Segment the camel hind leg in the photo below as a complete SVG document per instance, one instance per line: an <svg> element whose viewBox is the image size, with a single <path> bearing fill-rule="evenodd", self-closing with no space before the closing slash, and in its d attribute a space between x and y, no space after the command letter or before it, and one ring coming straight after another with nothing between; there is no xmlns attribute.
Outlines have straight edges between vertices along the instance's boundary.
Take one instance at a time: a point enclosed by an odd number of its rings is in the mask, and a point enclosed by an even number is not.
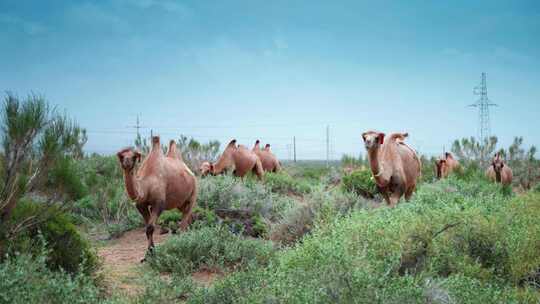
<svg viewBox="0 0 540 304"><path fill-rule="evenodd" d="M186 231L188 227L192 222L193 218L192 212L196 205L197 195L197 190L194 190L191 196L188 201L184 203L184 205L180 208L179 209L182 213L182 219L180 223L180 228L182 231Z"/></svg>
<svg viewBox="0 0 540 304"><path fill-rule="evenodd" d="M260 160L257 160L253 169L252 170L254 174L258 177L258 179L262 181L263 180L264 170L262 166L262 164Z"/></svg>
<svg viewBox="0 0 540 304"><path fill-rule="evenodd" d="M409 202L413 194L416 189L416 185L412 185L414 186L409 187L405 193L405 199L408 203Z"/></svg>

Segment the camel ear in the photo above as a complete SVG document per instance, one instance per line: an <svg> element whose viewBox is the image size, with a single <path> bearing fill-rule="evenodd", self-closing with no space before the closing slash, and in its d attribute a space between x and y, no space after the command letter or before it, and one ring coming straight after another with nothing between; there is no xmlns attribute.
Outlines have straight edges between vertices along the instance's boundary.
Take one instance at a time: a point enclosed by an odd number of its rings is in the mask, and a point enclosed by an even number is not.
<svg viewBox="0 0 540 304"><path fill-rule="evenodd" d="M363 140L365 143L366 140L367 132L364 132L362 135Z"/></svg>
<svg viewBox="0 0 540 304"><path fill-rule="evenodd" d="M383 133L379 133L378 136L379 143L381 146L384 142L384 140L385 134Z"/></svg>
<svg viewBox="0 0 540 304"><path fill-rule="evenodd" d="M124 158L123 152L125 151L121 151L117 153L117 155L118 159L122 162Z"/></svg>
<svg viewBox="0 0 540 304"><path fill-rule="evenodd" d="M140 152L136 151L134 152L135 156L135 162L139 161L140 162L142 158L142 154Z"/></svg>
<svg viewBox="0 0 540 304"><path fill-rule="evenodd" d="M406 132L402 134L403 138L407 138L409 136L408 132Z"/></svg>

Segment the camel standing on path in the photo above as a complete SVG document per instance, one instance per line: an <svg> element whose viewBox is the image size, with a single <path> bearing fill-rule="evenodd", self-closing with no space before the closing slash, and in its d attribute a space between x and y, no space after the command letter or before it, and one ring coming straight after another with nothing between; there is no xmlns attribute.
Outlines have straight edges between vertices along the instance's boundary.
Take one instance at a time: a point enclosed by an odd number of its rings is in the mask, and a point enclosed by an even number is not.
<svg viewBox="0 0 540 304"><path fill-rule="evenodd" d="M409 133L395 133L390 135L385 138L385 134L373 131L369 131L362 134L373 175L380 192L390 207L395 207L403 194L408 202L416 188L417 180L421 173L421 163L414 150L403 142Z"/></svg>
<svg viewBox="0 0 540 304"><path fill-rule="evenodd" d="M206 162L201 167L201 172L203 176L209 174L216 175L224 173L227 170L233 169L233 174L238 177L243 178L247 173L252 172L257 176L259 180L262 180L264 172L261 161L257 155L257 154L242 145L236 145L236 141L234 138L227 146L218 160L215 164Z"/></svg>
<svg viewBox="0 0 540 304"><path fill-rule="evenodd" d="M499 153L496 153L492 160L492 163L486 171L486 175L490 181L497 183L500 183L505 186L511 185L513 177L513 173L510 167L504 163L504 161Z"/></svg>
<svg viewBox="0 0 540 304"><path fill-rule="evenodd" d="M261 141L257 140L252 150L259 158L261 161L263 169L266 172L278 172L281 170L281 166L278 160L275 156L270 150L270 146L268 143L262 151L260 148L260 142Z"/></svg>
<svg viewBox="0 0 540 304"><path fill-rule="evenodd" d="M459 162L455 159L454 159L452 154L448 152L446 152L444 156L444 158L438 159L435 164L435 167L437 175L437 179L441 179L446 178L453 172L457 170L459 170L460 166Z"/></svg>
<svg viewBox="0 0 540 304"><path fill-rule="evenodd" d="M167 156L163 155L159 137L155 136L152 140L152 149L135 174L135 164L141 161L141 154L130 148L125 149L117 153L124 175L126 191L130 199L134 201L145 222L149 253L154 249L153 235L155 224L161 213L166 210L177 209L182 213L181 229L186 230L192 220L192 211L196 204L197 192L197 181L194 175L181 159L177 151L175 142L171 140Z"/></svg>

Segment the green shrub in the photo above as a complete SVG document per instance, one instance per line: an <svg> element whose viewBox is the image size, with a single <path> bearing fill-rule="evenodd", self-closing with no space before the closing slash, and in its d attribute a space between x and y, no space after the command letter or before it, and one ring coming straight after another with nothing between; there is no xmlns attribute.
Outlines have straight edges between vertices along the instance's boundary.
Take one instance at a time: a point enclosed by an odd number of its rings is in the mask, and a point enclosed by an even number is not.
<svg viewBox="0 0 540 304"><path fill-rule="evenodd" d="M31 303L64 303L68 304L75 303L101 303L99 289L94 285L92 279L82 272L76 275L71 275L64 272L57 272L51 271L46 265L48 253L32 255L25 254L10 256L0 265L0 303L24 304Z"/></svg>
<svg viewBox="0 0 540 304"><path fill-rule="evenodd" d="M88 194L88 190L82 182L74 160L66 157L64 158L58 159L53 168L49 172L47 184L49 189L55 189L56 192L63 193L71 200L77 200Z"/></svg>
<svg viewBox="0 0 540 304"><path fill-rule="evenodd" d="M176 209L172 210L169 210L165 211L160 215L159 220L159 225L167 228L174 232L178 229L178 224L181 220L182 218L182 214Z"/></svg>
<svg viewBox="0 0 540 304"><path fill-rule="evenodd" d="M199 185L199 194L197 203L199 207L210 210L227 209L237 209L246 210L253 214L257 214L272 222L279 220L283 216L284 212L293 206L294 200L289 197L273 193L262 184L256 181L247 179L243 184L238 178L226 175L224 176L214 176L201 179Z"/></svg>
<svg viewBox="0 0 540 304"><path fill-rule="evenodd" d="M13 212L10 222L15 223L20 223L31 217L37 219L39 223L17 235L15 239L11 240L6 246L9 252L20 252L36 254L37 243L41 234L48 245L49 255L47 259L47 265L54 270L62 269L70 273L75 273L79 271L81 266L89 273L95 270L98 264L97 257L89 242L82 237L73 223L69 215L63 212L58 207L46 207L45 205L26 200L21 200Z"/></svg>
<svg viewBox="0 0 540 304"><path fill-rule="evenodd" d="M540 215L540 195L532 193L524 197L511 198L504 195L499 186L483 180L469 182L457 177L420 187L410 203L398 205L395 209L384 208L355 210L348 216L338 216L333 203L314 204L318 205L314 230L303 238L301 244L278 253L270 266L252 269L235 274L196 294L189 300L195 303L217 303L221 298L226 303L373 303L479 303L538 303L540 293L530 286L538 286L540 261L537 253L540 249L540 223L537 219ZM250 282L243 282L241 278L251 278Z"/></svg>
<svg viewBox="0 0 540 304"><path fill-rule="evenodd" d="M359 195L369 198L373 198L377 192L377 187L370 170L364 169L366 170L359 170L355 171L348 175L345 175L342 179L342 186L345 191L353 192Z"/></svg>
<svg viewBox="0 0 540 304"><path fill-rule="evenodd" d="M215 213L215 212L209 209L199 208L201 207L196 207L193 211L193 215L194 221L192 224L192 229L200 229L206 227L213 227L217 225L220 221L218 217Z"/></svg>
<svg viewBox="0 0 540 304"><path fill-rule="evenodd" d="M115 238L121 236L124 232L143 226L143 221L133 202L127 196L123 186L118 180L95 190L95 192L75 202L71 211L72 215L78 224L85 224L89 227L100 231L104 229L110 238Z"/></svg>
<svg viewBox="0 0 540 304"><path fill-rule="evenodd" d="M278 173L265 173L265 182L266 186L271 190L269 191L285 194L303 195L310 192L311 188L309 184L302 179L294 178L283 172Z"/></svg>
<svg viewBox="0 0 540 304"><path fill-rule="evenodd" d="M273 256L274 251L269 243L263 241L251 239L244 239L231 233L229 230L223 227L207 227L197 230L191 230L176 236L170 238L163 244L157 247L153 256L149 259L149 263L152 268L161 272L170 272L180 276L184 276L205 268L225 270L226 269L241 269L251 265L266 265Z"/></svg>

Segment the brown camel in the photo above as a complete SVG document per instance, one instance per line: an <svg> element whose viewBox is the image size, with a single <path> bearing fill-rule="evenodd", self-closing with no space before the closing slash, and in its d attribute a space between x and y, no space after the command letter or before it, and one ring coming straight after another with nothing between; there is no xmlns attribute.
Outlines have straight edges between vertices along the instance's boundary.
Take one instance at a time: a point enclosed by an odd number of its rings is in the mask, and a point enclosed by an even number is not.
<svg viewBox="0 0 540 304"><path fill-rule="evenodd" d="M215 164L211 163L209 165L209 169L206 174L210 173L214 175L222 174L227 170L233 169L233 173L235 176L243 178L250 171L257 175L258 179L262 179L264 171L263 170L261 161L255 153L242 145L236 145L236 141L234 138L227 146L218 160Z"/></svg>
<svg viewBox="0 0 540 304"><path fill-rule="evenodd" d="M440 179L446 178L453 172L459 169L460 167L459 162L455 159L454 159L452 154L448 152L446 152L443 158L438 159L435 164L436 174L437 172L437 178Z"/></svg>
<svg viewBox="0 0 540 304"><path fill-rule="evenodd" d="M505 186L511 185L513 177L513 173L510 167L504 163L504 161L499 153L496 153L493 158L492 163L486 172L486 177L493 182L500 183Z"/></svg>
<svg viewBox="0 0 540 304"><path fill-rule="evenodd" d="M421 171L421 163L414 150L403 142L409 133L395 133L390 135L385 138L385 134L373 131L369 131L362 134L373 175L380 192L390 207L395 207L404 194L407 201L410 199L416 187L416 183Z"/></svg>
<svg viewBox="0 0 540 304"><path fill-rule="evenodd" d="M262 151L260 148L260 142L261 141L257 140L252 150L259 158L261 161L263 169L266 172L276 172L280 171L281 167L279 162L275 156L270 150L270 146L268 143Z"/></svg>
<svg viewBox="0 0 540 304"><path fill-rule="evenodd" d="M186 230L192 220L192 211L196 204L197 192L197 181L194 175L181 159L176 149L176 143L171 140L167 156L163 155L159 137L155 136L152 140L152 149L135 174L135 164L141 160L141 154L129 147L117 153L118 158L124 173L125 186L129 198L135 202L138 210L144 218L149 252L154 249L153 235L155 224L161 213L165 210L178 209L183 216L180 226L181 230Z"/></svg>

